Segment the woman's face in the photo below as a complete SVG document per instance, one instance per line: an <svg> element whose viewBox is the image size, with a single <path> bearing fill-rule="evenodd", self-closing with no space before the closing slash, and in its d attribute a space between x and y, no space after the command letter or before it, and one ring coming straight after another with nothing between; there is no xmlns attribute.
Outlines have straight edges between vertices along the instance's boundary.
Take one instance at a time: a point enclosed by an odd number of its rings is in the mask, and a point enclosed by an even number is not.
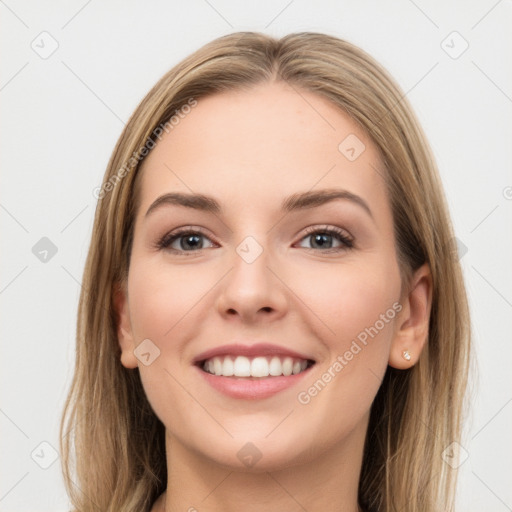
<svg viewBox="0 0 512 512"><path fill-rule="evenodd" d="M266 471L311 460L328 450L342 450L353 439L364 440L371 405L386 369L399 323L401 281L395 250L392 214L377 150L366 134L345 114L315 94L279 83L259 85L249 91L232 91L204 98L156 145L143 164L126 297L120 298L122 363L129 368L139 367L144 389L155 412L165 426L168 438L196 455L229 467Z"/></svg>

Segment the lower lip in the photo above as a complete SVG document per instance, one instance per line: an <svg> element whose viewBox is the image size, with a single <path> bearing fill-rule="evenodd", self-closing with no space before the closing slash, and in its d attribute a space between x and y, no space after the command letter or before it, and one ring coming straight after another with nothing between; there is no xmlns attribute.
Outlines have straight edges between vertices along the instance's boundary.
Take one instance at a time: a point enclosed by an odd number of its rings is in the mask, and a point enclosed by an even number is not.
<svg viewBox="0 0 512 512"><path fill-rule="evenodd" d="M216 376L204 371L196 366L197 370L210 385L217 390L233 398L251 400L263 399L274 395L297 384L303 377L309 373L311 367L298 374L287 376L260 378L228 377Z"/></svg>

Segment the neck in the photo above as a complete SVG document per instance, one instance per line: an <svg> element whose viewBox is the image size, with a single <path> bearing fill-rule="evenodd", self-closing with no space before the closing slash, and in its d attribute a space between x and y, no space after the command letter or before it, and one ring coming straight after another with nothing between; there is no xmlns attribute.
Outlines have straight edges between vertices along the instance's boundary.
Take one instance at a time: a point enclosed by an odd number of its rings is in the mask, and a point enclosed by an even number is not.
<svg viewBox="0 0 512 512"><path fill-rule="evenodd" d="M366 429L356 428L350 435L312 460L291 467L268 471L263 468L258 472L241 471L237 468L226 468L190 449L170 434L166 433L166 450L168 473L167 491L161 495L153 508L153 512L173 512L178 511L199 512L234 512L240 510L251 512L261 511L276 512L284 510L290 510L358 512L358 487Z"/></svg>

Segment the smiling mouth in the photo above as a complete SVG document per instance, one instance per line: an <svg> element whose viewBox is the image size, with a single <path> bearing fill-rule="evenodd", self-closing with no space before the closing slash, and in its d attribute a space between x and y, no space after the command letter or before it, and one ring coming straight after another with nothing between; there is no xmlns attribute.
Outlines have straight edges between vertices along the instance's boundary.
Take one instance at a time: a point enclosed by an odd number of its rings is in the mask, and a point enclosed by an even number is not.
<svg viewBox="0 0 512 512"><path fill-rule="evenodd" d="M245 356L228 356L217 356L197 363L198 367L205 372L215 376L224 377L253 378L259 379L264 378L296 375L302 373L315 364L313 360L288 357L270 356L247 357Z"/></svg>

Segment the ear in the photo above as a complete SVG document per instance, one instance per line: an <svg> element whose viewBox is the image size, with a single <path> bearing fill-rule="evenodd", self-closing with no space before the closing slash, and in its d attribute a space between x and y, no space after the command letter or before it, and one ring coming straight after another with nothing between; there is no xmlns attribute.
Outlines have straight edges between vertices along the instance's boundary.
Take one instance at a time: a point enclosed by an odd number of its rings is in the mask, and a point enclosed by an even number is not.
<svg viewBox="0 0 512 512"><path fill-rule="evenodd" d="M114 286L114 296L113 298L117 324L117 332L118 342L121 349L121 362L124 367L131 369L138 367L137 360L134 354L134 350L135 346L134 341L129 312L128 298L126 284L121 284L119 283Z"/></svg>
<svg viewBox="0 0 512 512"><path fill-rule="evenodd" d="M403 308L397 317L397 326L391 348L389 359L389 365L398 369L406 369L412 367L419 359L428 337L432 295L432 279L429 265L425 263L411 277L407 294L403 297L401 303Z"/></svg>

